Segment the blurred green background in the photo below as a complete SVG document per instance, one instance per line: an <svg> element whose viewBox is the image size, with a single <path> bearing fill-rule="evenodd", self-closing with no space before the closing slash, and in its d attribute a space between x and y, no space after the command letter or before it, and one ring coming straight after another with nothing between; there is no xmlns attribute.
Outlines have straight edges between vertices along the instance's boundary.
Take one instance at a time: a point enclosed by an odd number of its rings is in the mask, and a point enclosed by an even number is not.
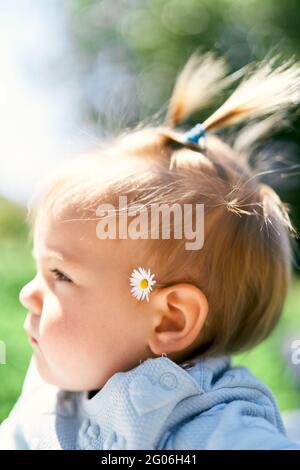
<svg viewBox="0 0 300 470"><path fill-rule="evenodd" d="M177 74L189 56L197 49L203 51L212 50L226 58L231 70L235 70L254 60L280 53L284 59L293 56L299 60L300 54L299 1L255 0L125 0L104 1L88 0L68 0L64 2L54 2L60 10L64 30L68 39L68 53L48 64L45 74L50 81L60 83L76 82L78 94L76 109L84 126L88 127L90 139L95 142L109 134L116 134L123 129L157 114L158 119L163 113ZM19 289L34 275L34 265L30 254L31 246L25 221L26 210L2 197L0 201L0 312L1 320L0 339L7 344L7 364L0 366L0 422L5 418L18 397L31 353L23 328L26 311L19 305L18 298ZM295 275L280 324L269 339L252 351L235 357L233 363L246 365L272 389L282 410L300 406L300 392L288 360L283 359L282 351L286 336L292 333L300 336L300 285L298 256L295 263ZM273 185L284 201L290 204L292 217L298 232L300 225L300 192L299 175L300 151L299 114L296 109L291 125L273 134L271 139L262 143L258 151L282 155L285 161L283 167L279 167L275 177L266 177L266 182ZM191 120L190 125L206 116L211 110L205 110ZM287 343L287 358L289 354L289 343Z"/></svg>

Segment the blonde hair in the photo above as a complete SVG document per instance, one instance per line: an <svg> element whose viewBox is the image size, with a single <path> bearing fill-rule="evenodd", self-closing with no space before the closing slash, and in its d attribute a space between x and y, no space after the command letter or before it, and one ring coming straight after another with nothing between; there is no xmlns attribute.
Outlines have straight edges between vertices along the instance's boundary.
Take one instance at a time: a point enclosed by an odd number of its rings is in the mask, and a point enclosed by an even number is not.
<svg viewBox="0 0 300 470"><path fill-rule="evenodd" d="M205 233L203 249L196 251L185 251L185 240L150 240L147 256L151 256L158 276L166 285L178 282L190 282L202 289L209 301L209 314L204 343L196 347L194 355L211 355L231 353L247 349L260 342L270 334L280 317L290 281L292 260L292 238L298 236L289 218L289 209L271 187L262 182L260 173L250 165L249 157L256 137L260 138L283 121L288 110L297 103L300 89L300 66L291 60L276 66L277 58L252 65L229 76L224 60L209 53L203 56L193 54L177 78L169 104L165 122L156 126L143 124L106 143L92 154L67 163L65 170L51 182L43 196L30 212L34 220L39 213L50 210L56 214L67 207L75 208L79 214L91 215L97 205L105 200L112 202L119 194L127 195L128 203L146 206L153 203L204 203ZM205 107L241 78L240 83L226 101L202 123L207 132L205 152L196 144L186 142L183 132L175 128L194 113ZM234 124L247 123L247 126L237 131L231 146L212 132Z"/></svg>

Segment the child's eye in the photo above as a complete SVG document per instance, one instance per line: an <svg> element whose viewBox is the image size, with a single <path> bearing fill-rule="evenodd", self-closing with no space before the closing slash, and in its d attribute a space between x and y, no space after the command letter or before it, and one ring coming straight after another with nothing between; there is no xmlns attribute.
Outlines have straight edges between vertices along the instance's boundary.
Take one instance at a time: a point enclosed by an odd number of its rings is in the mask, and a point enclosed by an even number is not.
<svg viewBox="0 0 300 470"><path fill-rule="evenodd" d="M57 269L51 269L50 271L54 274L55 278L60 281L72 282L72 280L63 273Z"/></svg>

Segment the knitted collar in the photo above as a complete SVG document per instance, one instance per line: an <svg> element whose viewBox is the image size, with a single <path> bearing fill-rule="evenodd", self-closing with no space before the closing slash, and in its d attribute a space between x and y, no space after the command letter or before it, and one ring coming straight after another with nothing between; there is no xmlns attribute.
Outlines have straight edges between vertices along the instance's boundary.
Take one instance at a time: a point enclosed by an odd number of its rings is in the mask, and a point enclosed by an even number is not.
<svg viewBox="0 0 300 470"><path fill-rule="evenodd" d="M143 449L160 448L162 435L165 440L168 436L168 430L186 417L186 408L183 402L186 398L196 397L204 393L204 381L203 366L205 361L206 367L212 367L214 377L230 365L230 356L223 356L218 358L195 361L178 365L167 357L163 356L155 359L150 358L129 371L116 373L108 380L101 390L90 399L88 392L79 394L78 407L79 416L82 422L78 435L77 444L77 449L123 449L130 448ZM176 408L176 413L171 412Z"/></svg>

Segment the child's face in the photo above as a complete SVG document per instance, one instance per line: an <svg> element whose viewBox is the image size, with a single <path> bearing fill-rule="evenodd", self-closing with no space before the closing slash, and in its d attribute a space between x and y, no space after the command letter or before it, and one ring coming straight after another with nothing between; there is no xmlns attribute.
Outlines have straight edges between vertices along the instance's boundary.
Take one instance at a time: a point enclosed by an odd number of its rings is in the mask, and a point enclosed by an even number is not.
<svg viewBox="0 0 300 470"><path fill-rule="evenodd" d="M132 270L140 265L138 254L132 250L134 241L100 240L96 237L96 221L84 221L74 220L70 222L54 221L42 216L36 225L34 237L34 250L37 266L37 275L20 291L20 301L28 311L24 326L27 332L36 339L37 343L33 344L35 361L40 375L48 382L68 390L89 390L101 388L104 384L115 372L132 368L147 357L153 356L147 344L147 336L151 323L150 302L140 302L133 298L130 292L129 279ZM134 257L135 262L130 261Z"/></svg>

